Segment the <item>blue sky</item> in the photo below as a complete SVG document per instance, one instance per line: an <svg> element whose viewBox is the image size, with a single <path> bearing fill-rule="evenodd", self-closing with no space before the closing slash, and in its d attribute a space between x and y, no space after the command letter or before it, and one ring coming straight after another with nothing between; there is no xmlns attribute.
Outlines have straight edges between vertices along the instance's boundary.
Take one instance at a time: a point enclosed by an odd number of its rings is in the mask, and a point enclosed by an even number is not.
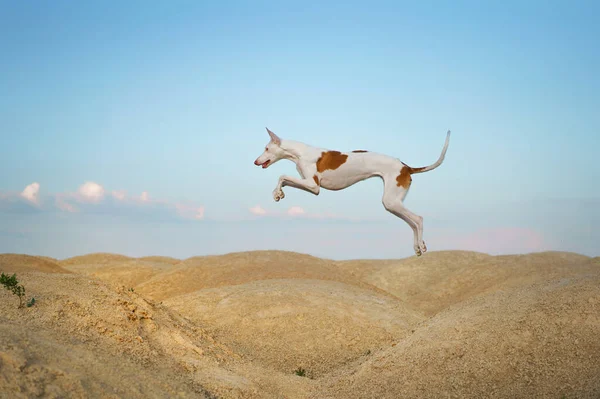
<svg viewBox="0 0 600 399"><path fill-rule="evenodd" d="M344 151L361 148L390 154L415 167L437 160L448 128L453 132L444 165L432 172L416 176L405 206L425 217L425 239L430 250L468 249L500 254L560 249L598 256L600 212L600 168L594 163L600 142L600 64L598 3L581 1L477 2L263 2L21 2L0 1L0 171L0 252L20 252L62 257L101 250L136 255L160 254L180 257L254 249L292 249L337 259L412 256L412 233L406 224L385 211L381 204L382 185L378 179L366 181L340 192L322 191L318 197L287 187L285 199L276 204L270 196L280 174L296 174L294 164L281 162L264 171L252 164L268 140L266 126L284 138Z"/></svg>

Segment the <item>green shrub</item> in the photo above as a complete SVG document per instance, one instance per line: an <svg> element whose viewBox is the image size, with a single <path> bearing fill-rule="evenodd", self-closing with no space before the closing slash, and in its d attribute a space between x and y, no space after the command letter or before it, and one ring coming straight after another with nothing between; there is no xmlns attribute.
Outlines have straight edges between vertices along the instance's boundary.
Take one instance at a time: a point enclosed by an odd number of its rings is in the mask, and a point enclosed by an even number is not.
<svg viewBox="0 0 600 399"><path fill-rule="evenodd" d="M299 376L303 376L302 377L306 376L306 370L300 367L296 371L295 369L295 374Z"/></svg>
<svg viewBox="0 0 600 399"><path fill-rule="evenodd" d="M6 275L2 272L0 275L0 282L5 288L13 293L13 294L18 296L19 300L19 308L23 308L23 299L25 296L25 289L23 285L19 285L15 273L11 276Z"/></svg>

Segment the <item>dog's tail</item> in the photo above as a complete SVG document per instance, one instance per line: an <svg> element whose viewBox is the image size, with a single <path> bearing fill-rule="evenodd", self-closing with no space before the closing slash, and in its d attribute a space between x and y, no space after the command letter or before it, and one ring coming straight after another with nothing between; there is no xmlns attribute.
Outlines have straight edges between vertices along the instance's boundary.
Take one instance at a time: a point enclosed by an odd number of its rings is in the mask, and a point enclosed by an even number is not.
<svg viewBox="0 0 600 399"><path fill-rule="evenodd" d="M445 157L446 152L449 144L450 132L451 134L450 130L448 130L446 138L445 143L440 156L436 162L431 165L424 167L414 168L410 167L410 172L411 174L428 172L436 168L441 165Z"/></svg>

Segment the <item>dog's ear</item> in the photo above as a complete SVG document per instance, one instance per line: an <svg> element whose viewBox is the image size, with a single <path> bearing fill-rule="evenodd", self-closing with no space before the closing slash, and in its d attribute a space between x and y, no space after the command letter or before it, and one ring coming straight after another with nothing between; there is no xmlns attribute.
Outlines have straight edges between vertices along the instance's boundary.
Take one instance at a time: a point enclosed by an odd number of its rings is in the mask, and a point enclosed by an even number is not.
<svg viewBox="0 0 600 399"><path fill-rule="evenodd" d="M267 128L266 129L268 133L271 138L271 139L276 145L280 145L281 143L281 139L274 133Z"/></svg>

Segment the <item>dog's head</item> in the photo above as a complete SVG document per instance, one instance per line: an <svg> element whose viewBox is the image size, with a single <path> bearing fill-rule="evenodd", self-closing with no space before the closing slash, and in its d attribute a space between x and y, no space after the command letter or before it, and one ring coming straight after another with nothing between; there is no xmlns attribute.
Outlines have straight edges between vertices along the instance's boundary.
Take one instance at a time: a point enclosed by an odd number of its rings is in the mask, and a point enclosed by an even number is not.
<svg viewBox="0 0 600 399"><path fill-rule="evenodd" d="M264 151L254 162L255 165L260 166L264 169L278 161L284 157L285 153L281 147L281 139L274 133L267 128L266 128L268 133L270 137L270 140L265 147Z"/></svg>

